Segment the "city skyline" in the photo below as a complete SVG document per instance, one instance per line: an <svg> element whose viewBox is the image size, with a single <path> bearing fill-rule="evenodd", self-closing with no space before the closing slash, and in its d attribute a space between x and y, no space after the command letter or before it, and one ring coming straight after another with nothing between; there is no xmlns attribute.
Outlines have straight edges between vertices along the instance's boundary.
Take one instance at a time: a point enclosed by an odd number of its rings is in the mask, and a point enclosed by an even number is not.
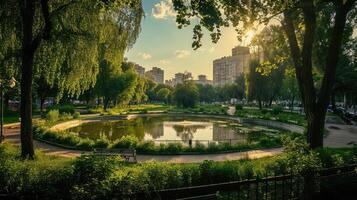
<svg viewBox="0 0 357 200"><path fill-rule="evenodd" d="M175 77L175 73L187 71L191 72L194 78L201 74L205 74L209 80L213 80L213 72L212 67L213 60L230 54L232 48L238 45L242 45L238 40L237 35L234 28L224 28L222 31L222 38L217 44L213 44L208 33L203 37L203 46L196 51L192 49L192 31L189 27L179 30L176 25L175 18L175 14L170 0L154 0L143 2L145 14L142 24L142 30L136 43L125 55L129 60L138 64L148 69L155 67L162 68L165 72L165 81Z"/></svg>

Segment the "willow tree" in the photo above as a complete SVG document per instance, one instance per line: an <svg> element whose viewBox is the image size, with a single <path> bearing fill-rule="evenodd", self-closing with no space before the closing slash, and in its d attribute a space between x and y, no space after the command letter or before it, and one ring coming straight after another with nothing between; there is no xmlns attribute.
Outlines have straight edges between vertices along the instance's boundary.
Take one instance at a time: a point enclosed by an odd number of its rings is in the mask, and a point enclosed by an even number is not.
<svg viewBox="0 0 357 200"><path fill-rule="evenodd" d="M95 82L98 71L98 57L99 46L105 43L118 47L111 57L121 56L126 48L134 43L140 30L140 22L143 15L141 0L29 0L15 1L1 0L0 18L1 22L1 63L12 61L12 67L20 72L21 86L21 149L22 156L32 158L34 154L32 128L32 85L34 76L38 73L43 73L50 84L56 83L59 90L72 95L77 95L92 86Z"/></svg>
<svg viewBox="0 0 357 200"><path fill-rule="evenodd" d="M335 79L336 70L339 58L346 22L350 20L354 20L354 14L356 10L355 0L286 0L282 1L270 0L251 0L247 1L225 0L209 0L205 1L195 0L173 0L174 7L177 12L177 22L180 28L187 26L193 21L199 21L194 27L194 37L193 48L196 49L201 46L201 40L203 36L203 26L209 31L213 42L217 42L221 36L221 27L233 25L240 36L248 29L261 24L268 24L273 18L278 18L284 30L289 46L290 55L293 61L300 92L308 122L308 142L312 148L323 147L323 134L326 112ZM316 29L318 16L327 9L330 9L331 14L331 26L324 27L328 30L326 58L324 60L324 70L320 88L315 88L313 77L313 55L315 39L319 35ZM190 20L194 18L198 20Z"/></svg>

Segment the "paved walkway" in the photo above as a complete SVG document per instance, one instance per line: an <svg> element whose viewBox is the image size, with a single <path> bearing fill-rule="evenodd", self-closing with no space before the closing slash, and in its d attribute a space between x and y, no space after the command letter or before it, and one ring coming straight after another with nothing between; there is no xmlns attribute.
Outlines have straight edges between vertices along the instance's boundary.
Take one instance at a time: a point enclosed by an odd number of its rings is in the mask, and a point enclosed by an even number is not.
<svg viewBox="0 0 357 200"><path fill-rule="evenodd" d="M205 160L222 161L229 160L236 160L244 158L251 158L251 159L264 157L276 155L282 152L283 148L274 148L276 149L255 150L244 152L232 153L216 154L194 155L138 155L137 158L139 162L156 161L161 161L175 163L197 163L201 162ZM357 143L357 126L350 125L336 124L329 124L331 123L325 125L328 133L324 141L325 147L348 147L352 143ZM34 141L35 148L40 149L44 152L49 155L56 155L66 157L76 157L81 155L82 151L74 150L69 150L57 147L43 143L38 141ZM5 125L5 141L11 143L15 144L19 144L20 140L19 132L20 132L18 124L14 124L10 125Z"/></svg>

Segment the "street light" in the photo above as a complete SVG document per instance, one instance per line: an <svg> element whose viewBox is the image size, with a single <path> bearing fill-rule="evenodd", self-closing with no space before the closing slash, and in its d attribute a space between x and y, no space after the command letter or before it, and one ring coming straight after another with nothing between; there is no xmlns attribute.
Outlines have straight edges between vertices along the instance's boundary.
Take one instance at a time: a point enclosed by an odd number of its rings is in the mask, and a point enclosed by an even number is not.
<svg viewBox="0 0 357 200"><path fill-rule="evenodd" d="M3 128L3 98L3 94L4 88L6 86L4 81L2 80L0 80L0 98L1 96L0 103L0 110L1 114L0 123L1 123L0 128L0 142L1 144L4 139ZM10 88L14 88L16 84L16 81L14 77L12 77L8 82L8 87Z"/></svg>

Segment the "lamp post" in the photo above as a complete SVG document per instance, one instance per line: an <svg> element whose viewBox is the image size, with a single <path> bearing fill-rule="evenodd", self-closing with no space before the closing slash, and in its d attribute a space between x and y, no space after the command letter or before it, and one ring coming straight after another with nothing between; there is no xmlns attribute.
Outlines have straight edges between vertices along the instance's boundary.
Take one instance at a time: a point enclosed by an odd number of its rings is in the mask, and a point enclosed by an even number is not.
<svg viewBox="0 0 357 200"><path fill-rule="evenodd" d="M3 106L4 102L3 101L3 97L4 89L5 85L3 80L0 80L0 99L1 97L0 102L0 116L1 114L0 121L0 142L1 144L4 139L3 128L3 120L4 122L3 115ZM11 88L15 87L16 83L16 81L13 77L9 80L8 84L9 88Z"/></svg>

